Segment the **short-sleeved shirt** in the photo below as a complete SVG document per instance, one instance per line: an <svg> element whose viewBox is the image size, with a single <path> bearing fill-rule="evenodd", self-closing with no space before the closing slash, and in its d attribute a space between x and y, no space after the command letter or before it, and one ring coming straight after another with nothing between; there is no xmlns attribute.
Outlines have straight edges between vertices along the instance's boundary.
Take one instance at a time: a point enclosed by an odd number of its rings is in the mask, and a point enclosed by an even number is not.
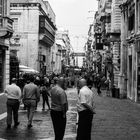
<svg viewBox="0 0 140 140"><path fill-rule="evenodd" d="M16 99L20 100L21 96L21 89L15 84L10 84L12 85L8 85L6 88L4 92L5 92L8 99Z"/></svg>
<svg viewBox="0 0 140 140"><path fill-rule="evenodd" d="M63 111L62 106L65 104L67 104L67 96L65 92L60 86L57 85L52 88L50 94L51 92L51 109L57 111Z"/></svg>
<svg viewBox="0 0 140 140"><path fill-rule="evenodd" d="M87 109L81 104L84 103L90 106L91 107L92 107L94 113L95 111L94 112L95 107L94 100L94 95L92 91L86 86L85 86L81 88L78 96L77 108L78 112L85 110Z"/></svg>
<svg viewBox="0 0 140 140"><path fill-rule="evenodd" d="M23 99L30 99L35 100L39 100L40 96L39 90L37 86L38 85L33 84L35 83L30 83L26 85L25 84L23 91Z"/></svg>

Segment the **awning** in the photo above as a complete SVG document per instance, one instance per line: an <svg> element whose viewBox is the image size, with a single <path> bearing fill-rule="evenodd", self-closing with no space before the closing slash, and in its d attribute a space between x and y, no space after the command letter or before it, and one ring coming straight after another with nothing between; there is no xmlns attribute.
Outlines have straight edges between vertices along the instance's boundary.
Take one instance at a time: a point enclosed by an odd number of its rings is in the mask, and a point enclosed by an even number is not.
<svg viewBox="0 0 140 140"><path fill-rule="evenodd" d="M31 68L23 65L19 65L19 68L20 72L31 73L40 73L38 71Z"/></svg>

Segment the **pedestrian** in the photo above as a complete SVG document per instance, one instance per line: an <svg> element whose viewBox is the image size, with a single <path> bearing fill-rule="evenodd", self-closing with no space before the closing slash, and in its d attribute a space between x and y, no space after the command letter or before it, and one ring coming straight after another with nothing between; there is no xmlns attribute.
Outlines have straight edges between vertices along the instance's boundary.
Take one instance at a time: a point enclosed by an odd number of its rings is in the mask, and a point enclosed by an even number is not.
<svg viewBox="0 0 140 140"><path fill-rule="evenodd" d="M7 103L6 101L7 107L7 129L10 129L12 124L12 116L14 120L14 127L17 127L20 123L18 120L18 113L21 97L21 91L20 87L16 85L17 81L17 79L16 78L12 78L11 83L11 85L8 85L5 90L6 91L4 91L7 97ZM12 115L13 113L13 117Z"/></svg>
<svg viewBox="0 0 140 140"><path fill-rule="evenodd" d="M106 81L104 83L106 87L106 95L109 96L110 96L110 87L111 79L110 81L109 76Z"/></svg>
<svg viewBox="0 0 140 140"><path fill-rule="evenodd" d="M101 95L101 79L99 74L97 74L96 85L97 83L97 91L98 95Z"/></svg>
<svg viewBox="0 0 140 140"><path fill-rule="evenodd" d="M41 80L39 76L36 76L34 82L35 86L36 84L38 88L40 88L41 82ZM37 110L38 102L37 100L36 102L36 106L35 110Z"/></svg>
<svg viewBox="0 0 140 140"><path fill-rule="evenodd" d="M91 140L91 130L92 124L93 114L95 114L95 110L94 97L94 93L88 88L87 83L85 79L81 79L79 82L80 92L79 90L78 98L77 107L79 119L78 120L77 136L76 140Z"/></svg>
<svg viewBox="0 0 140 140"><path fill-rule="evenodd" d="M53 124L55 136L55 140L63 140L64 135L65 131L66 123L66 113L68 109L68 105L67 98L66 94L64 90L64 78L62 77L61 76L58 80L57 84L52 88L50 92L51 94L51 116Z"/></svg>
<svg viewBox="0 0 140 140"><path fill-rule="evenodd" d="M87 81L86 79L87 83L87 85L91 90L93 86L93 81L92 74L90 72L87 76Z"/></svg>
<svg viewBox="0 0 140 140"><path fill-rule="evenodd" d="M34 114L36 106L36 102L39 102L40 98L39 88L33 83L34 81L34 77L32 76L30 76L30 83L25 85L23 91L23 102L26 106L27 110L28 126L27 124L28 128L31 128L32 126L32 121Z"/></svg>
<svg viewBox="0 0 140 140"><path fill-rule="evenodd" d="M49 110L50 110L49 97L50 97L49 90L49 85L48 87L46 82L44 85L43 83L41 87L40 88L40 94L42 94L43 103L42 104L42 111L46 110L45 109L45 102L47 105ZM48 84L49 84L49 83L48 82Z"/></svg>

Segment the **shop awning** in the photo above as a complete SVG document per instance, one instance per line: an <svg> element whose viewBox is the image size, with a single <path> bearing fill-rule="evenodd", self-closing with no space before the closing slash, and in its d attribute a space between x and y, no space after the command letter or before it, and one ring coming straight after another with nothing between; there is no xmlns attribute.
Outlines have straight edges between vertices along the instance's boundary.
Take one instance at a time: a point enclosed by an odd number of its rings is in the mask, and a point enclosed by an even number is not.
<svg viewBox="0 0 140 140"><path fill-rule="evenodd" d="M20 72L31 73L40 73L38 71L31 68L23 65L19 65L19 68Z"/></svg>

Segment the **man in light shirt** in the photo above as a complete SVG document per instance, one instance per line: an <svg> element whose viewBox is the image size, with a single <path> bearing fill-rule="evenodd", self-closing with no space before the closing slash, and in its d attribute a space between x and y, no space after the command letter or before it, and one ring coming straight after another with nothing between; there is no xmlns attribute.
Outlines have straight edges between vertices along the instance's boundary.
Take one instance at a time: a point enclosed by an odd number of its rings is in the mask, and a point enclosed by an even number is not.
<svg viewBox="0 0 140 140"><path fill-rule="evenodd" d="M9 129L11 128L12 120L12 115L13 113L14 123L14 127L17 127L19 125L18 118L18 113L19 107L21 96L21 91L20 89L16 84L17 81L16 78L13 78L11 82L12 82L12 84L7 86L4 92L6 93L7 99L7 104L6 102L7 106L7 128Z"/></svg>
<svg viewBox="0 0 140 140"><path fill-rule="evenodd" d="M76 140L91 140L91 131L93 115L94 114L95 114L94 96L93 92L87 87L87 83L85 79L81 79L79 82L79 86L80 90L78 95L78 99L77 108L79 117L78 122L77 136Z"/></svg>

